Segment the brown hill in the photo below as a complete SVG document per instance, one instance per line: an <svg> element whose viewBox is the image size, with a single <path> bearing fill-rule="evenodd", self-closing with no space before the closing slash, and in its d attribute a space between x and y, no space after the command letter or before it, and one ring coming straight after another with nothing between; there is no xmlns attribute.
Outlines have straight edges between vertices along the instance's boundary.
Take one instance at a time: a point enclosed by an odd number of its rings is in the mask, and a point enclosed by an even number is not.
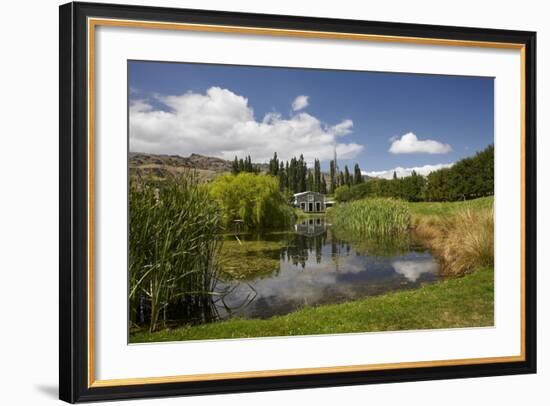
<svg viewBox="0 0 550 406"><path fill-rule="evenodd" d="M220 174L231 170L231 162L215 157L209 157L197 154L192 154L187 157L182 157L178 155L147 154L145 153L130 153L128 163L131 174L135 176L152 176L156 178L163 178L167 176L177 174L189 169L195 169L202 181L207 181L211 180Z"/></svg>

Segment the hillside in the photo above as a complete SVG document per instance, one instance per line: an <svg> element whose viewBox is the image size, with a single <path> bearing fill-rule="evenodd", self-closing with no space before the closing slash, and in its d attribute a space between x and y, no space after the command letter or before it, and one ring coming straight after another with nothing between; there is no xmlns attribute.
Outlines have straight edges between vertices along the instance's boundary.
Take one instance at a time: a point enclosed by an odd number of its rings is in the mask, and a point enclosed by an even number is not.
<svg viewBox="0 0 550 406"><path fill-rule="evenodd" d="M215 157L211 157L193 153L187 157L176 155L150 154L130 152L128 164L130 171L133 176L152 176L158 178L163 178L169 175L174 175L189 169L195 169L202 181L209 181L222 173L231 171L232 162ZM262 172L266 172L268 168L268 164L253 164L258 166Z"/></svg>
<svg viewBox="0 0 550 406"><path fill-rule="evenodd" d="M197 154L192 154L187 157L182 157L178 155L167 155L139 153L130 153L128 164L132 176L163 178L171 175L175 175L189 169L195 169L202 181L209 181L216 177L217 175L231 170L231 163L222 159L213 157L209 157Z"/></svg>

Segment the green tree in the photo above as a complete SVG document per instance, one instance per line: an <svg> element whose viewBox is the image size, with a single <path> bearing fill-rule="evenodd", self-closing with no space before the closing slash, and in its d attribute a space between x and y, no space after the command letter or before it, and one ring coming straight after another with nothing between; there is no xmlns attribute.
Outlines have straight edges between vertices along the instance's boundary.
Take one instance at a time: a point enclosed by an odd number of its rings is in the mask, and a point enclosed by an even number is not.
<svg viewBox="0 0 550 406"><path fill-rule="evenodd" d="M316 188L314 176L311 171L308 171L308 173L306 183L306 190L311 191L315 191L315 186Z"/></svg>
<svg viewBox="0 0 550 406"><path fill-rule="evenodd" d="M279 160L277 156L277 152L274 152L274 155L272 159L270 160L269 165L269 174L274 175L272 176L277 176L278 174L279 169L280 165L279 164Z"/></svg>
<svg viewBox="0 0 550 406"><path fill-rule="evenodd" d="M356 184L364 183L363 182L363 177L358 163L356 163L354 169L354 179L353 183Z"/></svg>
<svg viewBox="0 0 550 406"><path fill-rule="evenodd" d="M344 184L351 186L352 182L352 178L351 178L349 170L347 165L345 165L344 174Z"/></svg>
<svg viewBox="0 0 550 406"><path fill-rule="evenodd" d="M317 159L315 159L314 164L314 191L317 192L321 192L321 176L320 161Z"/></svg>
<svg viewBox="0 0 550 406"><path fill-rule="evenodd" d="M297 162L297 169L298 179L297 192L302 192L306 191L307 185L307 165L304 159L303 154L301 154L300 157Z"/></svg>
<svg viewBox="0 0 550 406"><path fill-rule="evenodd" d="M344 173L340 171L338 175L338 181L337 185L339 186L344 185L346 184L345 179Z"/></svg>
<svg viewBox="0 0 550 406"><path fill-rule="evenodd" d="M238 174L240 170L239 167L239 161L236 155L235 156L234 161L232 163L231 170L233 174Z"/></svg>
<svg viewBox="0 0 550 406"><path fill-rule="evenodd" d="M287 188L287 177L284 164L281 160L278 172L279 180L279 186L281 191Z"/></svg>
<svg viewBox="0 0 550 406"><path fill-rule="evenodd" d="M326 194L328 193L327 189L327 185L326 181L325 176L322 176L321 185L321 193Z"/></svg>
<svg viewBox="0 0 550 406"><path fill-rule="evenodd" d="M243 221L247 227L254 229L283 228L291 224L294 214L283 193L281 193L278 178L265 174L241 173L235 176L231 175L221 175L208 185L210 195L221 207L225 224L230 227L235 221Z"/></svg>
<svg viewBox="0 0 550 406"><path fill-rule="evenodd" d="M335 162L336 161L332 160L330 162L330 192L333 193L335 192L337 185L337 176L336 171Z"/></svg>

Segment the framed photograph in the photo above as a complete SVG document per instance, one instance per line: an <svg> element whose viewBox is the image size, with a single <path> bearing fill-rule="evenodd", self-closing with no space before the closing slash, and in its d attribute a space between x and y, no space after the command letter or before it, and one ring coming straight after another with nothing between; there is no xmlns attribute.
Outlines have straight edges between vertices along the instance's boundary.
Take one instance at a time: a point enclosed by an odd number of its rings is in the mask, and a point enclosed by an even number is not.
<svg viewBox="0 0 550 406"><path fill-rule="evenodd" d="M68 402L285 389L530 373L536 372L536 291L535 32L531 32L84 3L70 3L60 7L60 398Z"/></svg>

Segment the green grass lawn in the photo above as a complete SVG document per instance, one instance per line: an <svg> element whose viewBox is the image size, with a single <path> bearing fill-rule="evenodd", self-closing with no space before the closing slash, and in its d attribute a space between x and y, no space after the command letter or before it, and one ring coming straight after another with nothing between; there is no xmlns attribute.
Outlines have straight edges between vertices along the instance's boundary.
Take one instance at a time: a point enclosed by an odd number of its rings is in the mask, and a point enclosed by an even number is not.
<svg viewBox="0 0 550 406"><path fill-rule="evenodd" d="M426 284L415 290L402 291L336 305L327 305L316 307L308 307L284 316L277 316L266 320L236 319L202 325L163 330L154 333L142 332L135 333L130 336L130 343L191 340L260 337L363 332L470 327L492 326L494 322L494 273L492 268L484 268L459 278L454 278L432 284Z"/></svg>
<svg viewBox="0 0 550 406"><path fill-rule="evenodd" d="M493 208L494 196L488 196L471 200L450 202L420 202L408 203L410 211L412 215L448 215L453 214L460 210L468 208L474 209L489 208Z"/></svg>

